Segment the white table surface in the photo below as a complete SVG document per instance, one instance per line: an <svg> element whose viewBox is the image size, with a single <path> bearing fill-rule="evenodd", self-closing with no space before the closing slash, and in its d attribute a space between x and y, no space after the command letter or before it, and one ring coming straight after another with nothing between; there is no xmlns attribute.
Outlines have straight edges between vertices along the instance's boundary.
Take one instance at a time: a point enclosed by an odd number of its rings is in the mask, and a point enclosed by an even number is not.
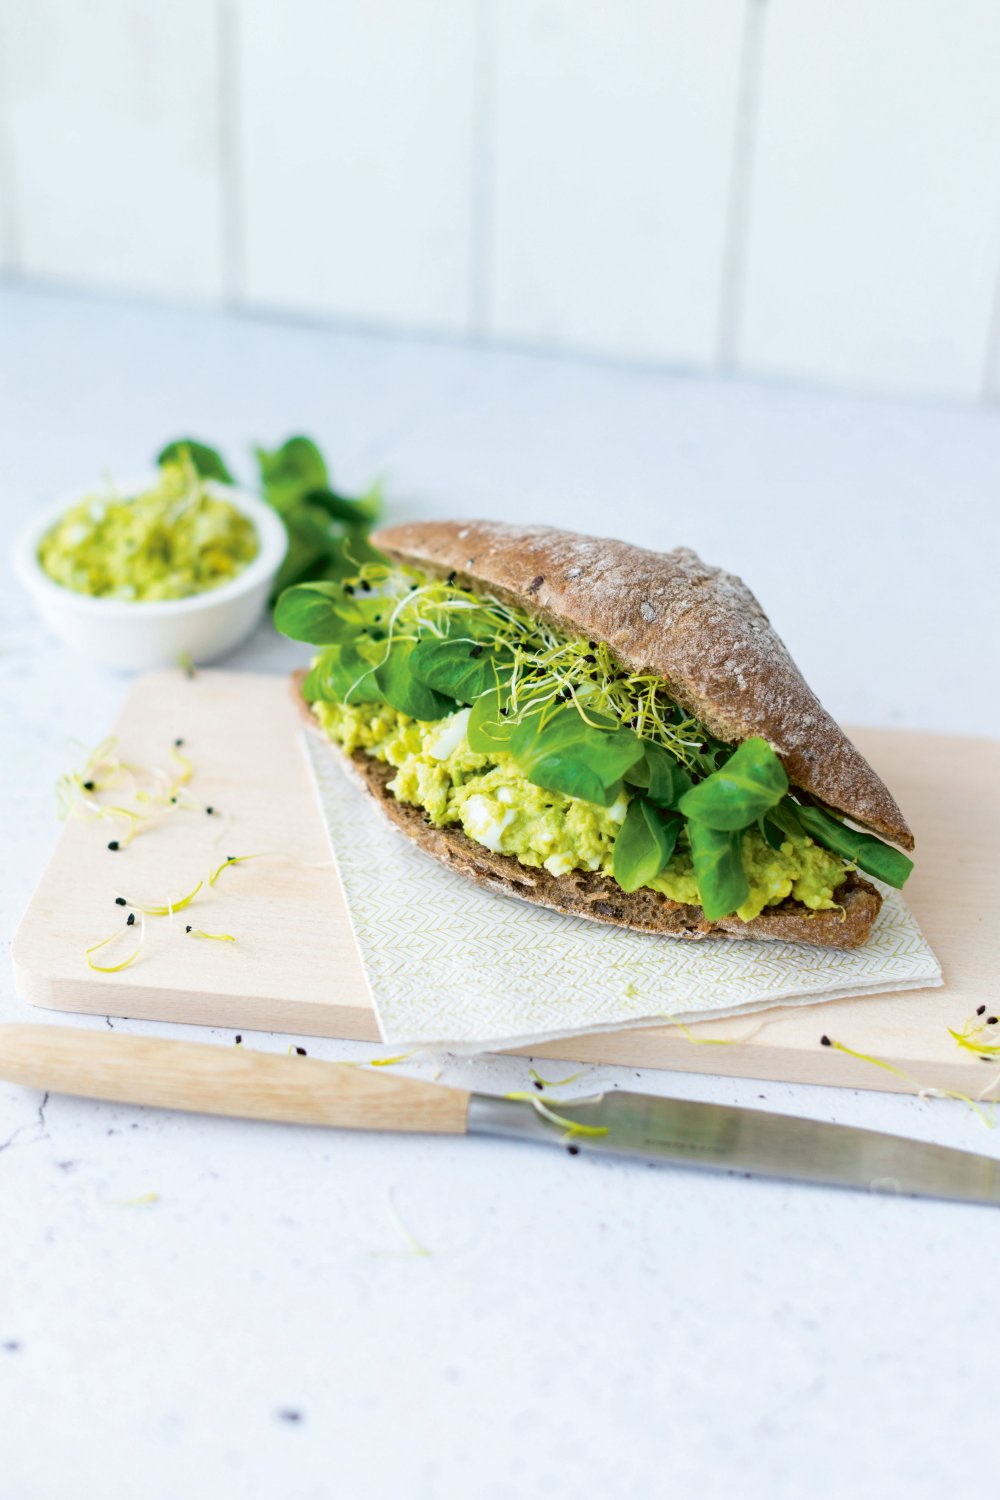
<svg viewBox="0 0 1000 1500"><path fill-rule="evenodd" d="M994 1472L1000 1216L992 1210L867 1196L636 1165L602 1164L502 1143L365 1137L198 1118L39 1096L0 1084L0 1488L5 1500L263 1497L548 1497L695 1494L702 1500L860 1495L934 1497ZM191 432L233 454L300 429L319 438L345 487L385 474L394 515L466 514L552 521L667 546L684 541L749 578L829 709L843 720L1000 735L995 657L1000 526L1000 423L996 412L712 381L0 289L0 547L35 505L104 471L141 469L165 438ZM47 639L6 573L0 593L0 756L6 805L0 874L0 923L5 947L56 836L53 788L77 741L96 742L114 716L125 686ZM585 1082L751 1104L892 1130L1000 1155L1000 1139L960 1103L602 1068ZM442 1080L495 1090L526 1084L524 1061L447 1062ZM283 672L303 654L265 629L229 665ZM16 998L7 961L0 970L2 1019L65 1019L32 1012ZM209 1038L196 1029L83 1019L77 1023ZM379 1049L310 1041L313 1056L372 1056ZM390 1194L402 1221L432 1253L413 1255L387 1210ZM288 1038L253 1037L253 1044L283 1050Z"/></svg>

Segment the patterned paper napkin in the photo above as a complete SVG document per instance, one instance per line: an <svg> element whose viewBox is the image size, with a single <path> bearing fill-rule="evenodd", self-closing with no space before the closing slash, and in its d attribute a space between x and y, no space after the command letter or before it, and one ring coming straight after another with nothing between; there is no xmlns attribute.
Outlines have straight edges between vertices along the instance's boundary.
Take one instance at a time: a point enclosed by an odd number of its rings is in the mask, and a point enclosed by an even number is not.
<svg viewBox="0 0 1000 1500"><path fill-rule="evenodd" d="M309 734L306 745L383 1039L392 1045L437 1046L468 1052L540 1042L574 1034L673 1020L688 1023L785 1005L941 985L941 968L898 892L884 888L885 902L869 941L861 950L842 952L797 944L740 940L680 941L635 933L559 913L485 890L444 867L397 831L344 771L335 753Z"/></svg>

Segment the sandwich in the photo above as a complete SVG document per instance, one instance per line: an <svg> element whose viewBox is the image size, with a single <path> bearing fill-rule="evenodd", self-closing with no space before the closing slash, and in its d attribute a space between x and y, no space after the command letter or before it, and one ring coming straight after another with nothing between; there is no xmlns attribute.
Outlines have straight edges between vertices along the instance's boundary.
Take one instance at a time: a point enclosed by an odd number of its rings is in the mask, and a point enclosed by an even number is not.
<svg viewBox="0 0 1000 1500"><path fill-rule="evenodd" d="M912 870L913 835L889 790L810 690L753 594L740 579L706 564L687 547L663 553L555 529L479 521L398 524L372 536L381 560L365 560L352 577L296 585L281 596L274 615L279 631L316 648L311 667L295 679L312 727L335 745L390 820L430 855L488 888L592 920L673 938L756 938L852 949L866 942L884 898L866 875L898 889Z"/></svg>

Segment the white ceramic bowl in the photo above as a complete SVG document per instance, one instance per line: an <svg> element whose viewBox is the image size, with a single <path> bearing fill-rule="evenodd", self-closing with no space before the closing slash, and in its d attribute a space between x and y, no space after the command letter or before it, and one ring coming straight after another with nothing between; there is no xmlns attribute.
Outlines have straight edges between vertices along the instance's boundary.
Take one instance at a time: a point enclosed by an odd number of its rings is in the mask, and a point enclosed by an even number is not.
<svg viewBox="0 0 1000 1500"><path fill-rule="evenodd" d="M284 525L273 509L255 496L238 488L206 482L208 491L228 501L252 522L258 538L258 555L229 583L181 599L160 601L126 601L89 596L59 585L44 572L37 555L42 536L75 504L106 489L111 493L130 496L154 485L158 476L153 472L110 486L92 485L61 497L34 517L21 534L15 552L16 570L47 626L68 645L101 665L120 671L141 671L190 661L198 665L215 659L234 649L254 630L263 612L288 544Z"/></svg>

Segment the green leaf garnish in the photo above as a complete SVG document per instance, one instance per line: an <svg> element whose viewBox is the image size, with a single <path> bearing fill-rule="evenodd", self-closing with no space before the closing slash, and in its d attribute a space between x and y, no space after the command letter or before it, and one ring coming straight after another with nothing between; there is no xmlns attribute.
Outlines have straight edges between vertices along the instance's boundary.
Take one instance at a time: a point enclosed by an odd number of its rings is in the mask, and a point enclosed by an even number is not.
<svg viewBox="0 0 1000 1500"><path fill-rule="evenodd" d="M770 817L763 817L758 820L758 826L762 836L770 848L775 851L779 851L785 840L785 836L780 826Z"/></svg>
<svg viewBox="0 0 1000 1500"><path fill-rule="evenodd" d="M763 738L752 737L739 746L720 768L683 795L678 805L685 816L718 831L738 831L748 827L778 803L788 790L787 776L775 752Z"/></svg>
<svg viewBox="0 0 1000 1500"><path fill-rule="evenodd" d="M467 636L460 639L427 637L417 642L410 661L411 671L426 685L465 704L472 704L482 695L503 685L509 681L513 668L513 656L508 650L488 651L482 643Z"/></svg>
<svg viewBox="0 0 1000 1500"><path fill-rule="evenodd" d="M767 820L774 825L787 837L793 839L800 839L804 837L804 831L798 817L800 807L788 796L786 796L767 813Z"/></svg>
<svg viewBox="0 0 1000 1500"><path fill-rule="evenodd" d="M626 782L644 789L649 801L662 808L676 808L681 797L691 788L692 782L690 775L663 746L643 740L643 758L625 773Z"/></svg>
<svg viewBox="0 0 1000 1500"><path fill-rule="evenodd" d="M382 509L381 488L376 484L357 500L349 498L332 489L326 464L317 445L305 436L293 436L275 450L255 449L264 497L282 517L289 537L288 550L276 582L273 597L278 598L284 589L310 579L343 580L357 575L362 567L372 562L384 566L386 560L368 541L368 532Z"/></svg>
<svg viewBox="0 0 1000 1500"><path fill-rule="evenodd" d="M735 912L749 897L749 885L741 860L742 833L738 831L716 830L701 822L690 821L687 826L691 849L694 872L705 917L712 922Z"/></svg>
<svg viewBox="0 0 1000 1500"><path fill-rule="evenodd" d="M339 543L331 535L330 524L322 512L304 506L282 516L288 539L286 554L278 573L272 593L273 600L277 600L286 589L306 580L341 576L339 569L329 566Z"/></svg>
<svg viewBox="0 0 1000 1500"><path fill-rule="evenodd" d="M196 440L189 438L181 438L173 441L164 446L155 460L160 467L167 463L180 462L188 458L200 477L231 485L235 483L233 476L219 453L214 449Z"/></svg>
<svg viewBox="0 0 1000 1500"><path fill-rule="evenodd" d="M376 682L390 705L412 718L426 722L436 721L455 711L458 706L454 698L437 691L414 673L412 663L413 654L420 648L412 641L393 642L384 659L375 671Z"/></svg>
<svg viewBox="0 0 1000 1500"><path fill-rule="evenodd" d="M275 450L255 449L265 498L282 515L303 500L307 499L312 491L326 491L329 487L327 466L317 445L309 438L302 436L292 436Z"/></svg>
<svg viewBox="0 0 1000 1500"><path fill-rule="evenodd" d="M642 886L649 885L665 868L675 849L680 823L676 817L665 822L653 807L644 798L636 796L631 800L625 819L616 836L613 851L613 872L615 881L627 892L632 892Z"/></svg>
<svg viewBox="0 0 1000 1500"><path fill-rule="evenodd" d="M504 712L509 700L503 690L498 687L477 698L471 709L466 736L470 749L478 754L492 755L499 751L510 751L510 742L517 727L516 721Z"/></svg>
<svg viewBox="0 0 1000 1500"><path fill-rule="evenodd" d="M349 596L345 596L341 584L319 581L297 585L282 592L275 609L274 618L276 628L289 638L315 645L325 645L346 640L357 634L360 623L351 607Z"/></svg>
<svg viewBox="0 0 1000 1500"><path fill-rule="evenodd" d="M356 704L364 702L381 703L385 701L385 695L378 681L374 665L363 656L354 642L347 641L329 646L320 654L303 683L303 697L309 702L320 700Z"/></svg>
<svg viewBox="0 0 1000 1500"><path fill-rule="evenodd" d="M821 809L813 806L796 806L795 813L802 827L817 843L834 852L863 870L895 888L902 888L913 869L913 861L901 851L887 844L874 835L859 831L842 823Z"/></svg>
<svg viewBox="0 0 1000 1500"><path fill-rule="evenodd" d="M621 793L623 774L643 756L643 747L637 736L627 729L601 729L588 724L575 708L568 707L558 711L547 720L538 716L524 719L516 728L510 742L510 751L528 780L544 789L561 792L604 806L611 806Z"/></svg>
<svg viewBox="0 0 1000 1500"><path fill-rule="evenodd" d="M303 501L313 507L324 511L329 517L355 525L375 522L380 512L382 503L381 485L376 482L366 494L357 498L345 497L327 486L310 490L302 497Z"/></svg>

